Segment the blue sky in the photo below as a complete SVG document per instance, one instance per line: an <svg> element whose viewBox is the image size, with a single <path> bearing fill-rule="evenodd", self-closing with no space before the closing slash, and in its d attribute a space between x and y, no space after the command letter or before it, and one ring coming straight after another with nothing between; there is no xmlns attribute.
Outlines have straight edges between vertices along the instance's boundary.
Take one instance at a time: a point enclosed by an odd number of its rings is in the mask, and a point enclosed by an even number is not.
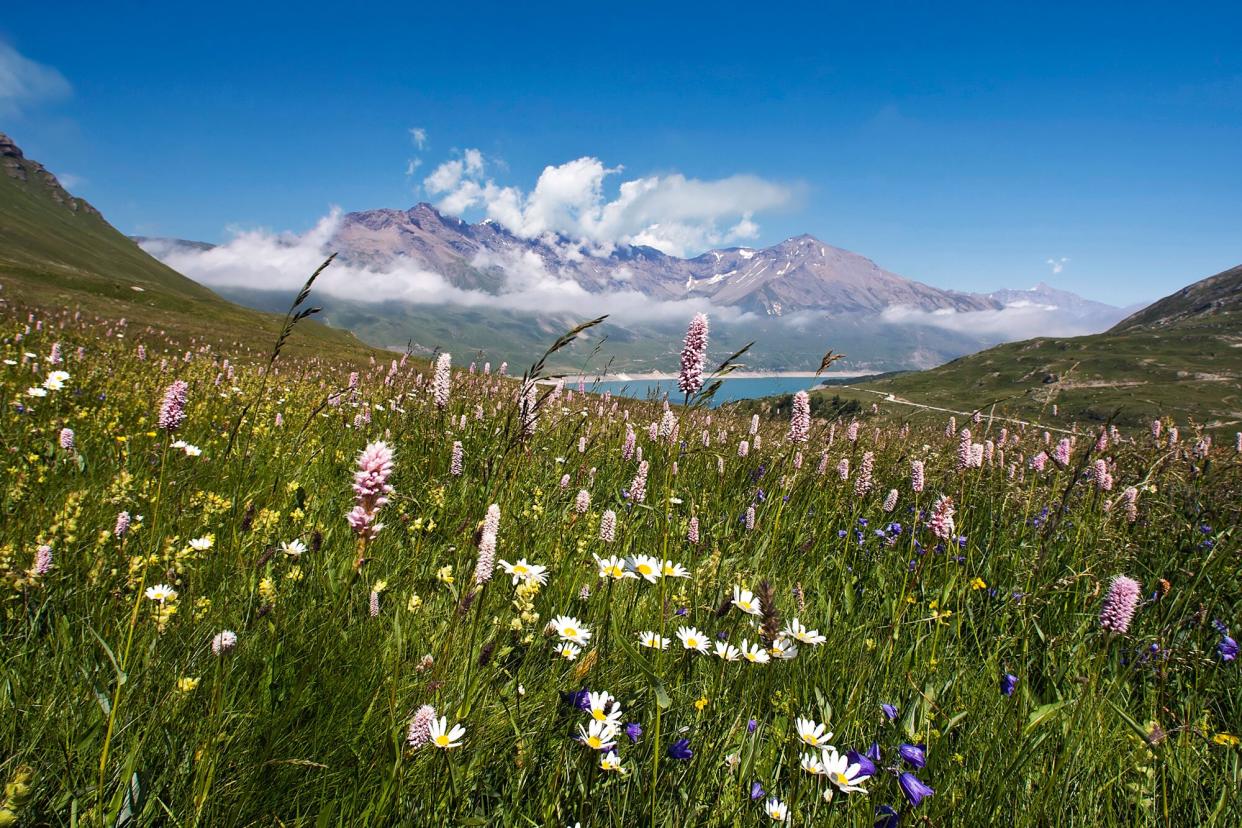
<svg viewBox="0 0 1242 828"><path fill-rule="evenodd" d="M475 148L487 165L476 181L529 196L544 168L587 156L623 170L604 177L603 203L614 199L623 181L724 180L742 184L719 194L729 203L713 228L685 241L687 250L707 238L766 245L803 232L868 256L893 271L942 287L972 290L1028 286L1041 279L1117 305L1150 299L1242 261L1242 5L1131 4L894 4L862 11L855 5L625 3L621 12L590 10L587 4L304 4L278 12L256 3L174 8L149 4L11 4L0 23L0 127L127 232L220 241L235 227L305 231L332 208L406 207L427 197L426 175ZM761 204L741 231L730 232L750 197ZM465 214L477 219L489 201L480 197ZM409 131L426 130L421 150Z"/></svg>

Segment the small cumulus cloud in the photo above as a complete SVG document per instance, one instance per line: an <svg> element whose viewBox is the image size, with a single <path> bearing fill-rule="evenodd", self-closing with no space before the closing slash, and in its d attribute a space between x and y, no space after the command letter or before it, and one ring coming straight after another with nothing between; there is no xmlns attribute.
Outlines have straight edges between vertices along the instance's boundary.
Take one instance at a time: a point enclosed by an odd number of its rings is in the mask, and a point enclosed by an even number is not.
<svg viewBox="0 0 1242 828"><path fill-rule="evenodd" d="M495 164L476 149L466 149L460 156L440 164L422 182L427 192L438 199L437 208L456 216L475 208L519 237L530 239L562 235L583 243L595 253L605 255L620 244L648 245L671 255L684 256L715 246L757 237L759 230L754 214L788 205L795 196L791 188L750 175L736 175L714 180L698 180L676 173L622 180L613 197L605 193L606 180L623 172L622 166L610 167L591 155L545 167L531 190L497 184L488 171Z"/></svg>
<svg viewBox="0 0 1242 828"><path fill-rule="evenodd" d="M533 251L522 250L507 254L479 253L470 263L480 270L502 271L506 280L497 293L458 287L441 274L399 259L380 269L337 260L316 280L315 291L320 295L364 303L399 303L493 308L537 314L568 313L584 316L610 314L615 320L641 322L682 321L697 312L710 310L723 321L743 319L749 315L734 309L713 308L705 298L658 301L636 290L589 292L570 276L554 271ZM327 256L342 219L339 209L334 209L305 233L278 233L262 229L236 230L228 242L205 250L157 239L143 243L143 248L173 268L207 286L295 293ZM470 162L463 158L463 171Z"/></svg>
<svg viewBox="0 0 1242 828"><path fill-rule="evenodd" d="M427 132L424 128L418 127L413 127L408 130L411 141L420 152L426 148L428 140Z"/></svg>
<svg viewBox="0 0 1242 828"><path fill-rule="evenodd" d="M67 190L72 191L85 185L88 183L86 178L69 172L64 172L60 173L56 173L55 176L61 185Z"/></svg>
<svg viewBox="0 0 1242 828"><path fill-rule="evenodd" d="M1061 257L1059 258L1050 258L1046 260L1046 264L1050 266L1052 274L1062 274L1066 264L1071 260L1067 257Z"/></svg>
<svg viewBox="0 0 1242 828"><path fill-rule="evenodd" d="M65 98L71 94L72 88L67 79L55 68L36 62L19 53L11 44L0 39L0 115L17 116L30 107L44 102Z"/></svg>

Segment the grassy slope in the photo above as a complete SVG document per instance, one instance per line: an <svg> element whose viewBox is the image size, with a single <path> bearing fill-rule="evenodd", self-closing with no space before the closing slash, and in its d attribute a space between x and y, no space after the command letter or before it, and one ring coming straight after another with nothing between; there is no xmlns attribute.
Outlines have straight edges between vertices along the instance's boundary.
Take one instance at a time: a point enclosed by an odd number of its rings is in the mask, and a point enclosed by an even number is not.
<svg viewBox="0 0 1242 828"><path fill-rule="evenodd" d="M110 224L86 202L68 195L37 163L21 159L25 180L11 174L11 168L0 167L0 296L34 306L57 307L71 306L104 316L137 318L146 324L206 340L261 349L271 346L280 322L277 317L236 306L149 256ZM369 352L353 335L318 324L302 323L290 345L291 349L353 357Z"/></svg>
<svg viewBox="0 0 1242 828"><path fill-rule="evenodd" d="M924 372L903 374L821 394L855 398L868 403L881 399L875 392L922 404L969 411L998 401L997 409L1051 421L1087 421L1104 419L1120 408L1122 422L1136 423L1162 414L1224 426L1242 420L1242 394L1237 390L1242 371L1242 272L1241 266L1190 286L1099 335L1065 338L1040 338L998 346ZM1054 403L1059 413L1051 417Z"/></svg>

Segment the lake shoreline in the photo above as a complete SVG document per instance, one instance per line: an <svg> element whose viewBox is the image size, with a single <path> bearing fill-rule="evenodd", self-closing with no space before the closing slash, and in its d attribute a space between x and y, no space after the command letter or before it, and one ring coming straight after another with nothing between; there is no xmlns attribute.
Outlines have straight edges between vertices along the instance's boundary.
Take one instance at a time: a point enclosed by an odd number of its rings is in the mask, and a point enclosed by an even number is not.
<svg viewBox="0 0 1242 828"><path fill-rule="evenodd" d="M815 371L736 371L726 375L723 379L811 379L818 377ZM636 382L669 381L679 379L677 373L642 372L618 372L597 378L601 381L610 382ZM877 371L834 371L819 374L818 378L825 381L836 379L849 379L874 375ZM708 382L711 378L705 378Z"/></svg>

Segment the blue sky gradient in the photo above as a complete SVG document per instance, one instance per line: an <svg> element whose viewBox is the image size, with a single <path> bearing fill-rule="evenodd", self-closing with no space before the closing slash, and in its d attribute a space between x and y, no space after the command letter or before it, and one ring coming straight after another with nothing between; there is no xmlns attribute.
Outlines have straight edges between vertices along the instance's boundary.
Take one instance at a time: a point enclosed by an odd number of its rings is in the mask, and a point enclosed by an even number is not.
<svg viewBox="0 0 1242 828"><path fill-rule="evenodd" d="M1029 286L1040 279L1116 305L1148 300L1242 261L1242 8L1241 4L894 4L863 10L856 4L626 4L617 11L591 10L587 4L304 4L282 10L224 2L179 9L151 4L12 4L0 19L0 40L13 55L59 73L65 82L0 96L0 126L126 232L220 241L236 226L304 231L335 204L346 210L408 206L424 198L422 176L468 147L481 149L498 184L530 189L544 167L589 155L626 170L608 181L676 172L702 180L747 173L786 186L795 195L781 207L755 214L760 245L805 232L873 258L884 267L937 286L971 290ZM409 135L414 126L427 131L421 151ZM1064 270L1054 275L1048 261L1065 257Z"/></svg>

